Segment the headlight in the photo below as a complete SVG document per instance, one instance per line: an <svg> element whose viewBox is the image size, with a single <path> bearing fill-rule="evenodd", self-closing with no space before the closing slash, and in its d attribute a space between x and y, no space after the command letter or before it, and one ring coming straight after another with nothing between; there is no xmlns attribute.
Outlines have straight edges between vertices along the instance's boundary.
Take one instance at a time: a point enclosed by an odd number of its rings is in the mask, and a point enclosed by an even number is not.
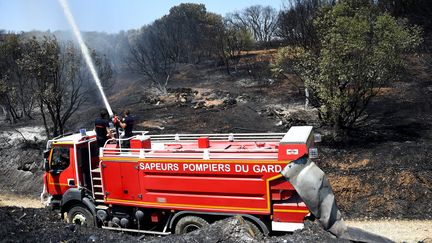
<svg viewBox="0 0 432 243"><path fill-rule="evenodd" d="M316 148L309 148L309 158L318 158L318 149Z"/></svg>

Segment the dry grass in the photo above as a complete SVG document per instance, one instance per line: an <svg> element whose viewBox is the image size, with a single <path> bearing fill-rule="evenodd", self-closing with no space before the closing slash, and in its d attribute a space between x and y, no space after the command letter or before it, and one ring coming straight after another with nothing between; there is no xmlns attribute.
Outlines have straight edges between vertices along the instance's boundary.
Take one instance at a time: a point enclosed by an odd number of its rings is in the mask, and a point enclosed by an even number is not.
<svg viewBox="0 0 432 243"><path fill-rule="evenodd" d="M274 54L277 52L277 49L266 49L262 50L257 50L243 51L242 50L241 55L253 54L257 55Z"/></svg>
<svg viewBox="0 0 432 243"><path fill-rule="evenodd" d="M370 160L368 159L360 159L362 160L354 161L350 161L350 163L341 163L337 164L341 170L345 170L356 169L367 167L370 162Z"/></svg>
<svg viewBox="0 0 432 243"><path fill-rule="evenodd" d="M41 208L44 206L43 205L39 199L34 197L22 196L15 195L9 194L0 194L0 207L4 207L11 206L29 208Z"/></svg>

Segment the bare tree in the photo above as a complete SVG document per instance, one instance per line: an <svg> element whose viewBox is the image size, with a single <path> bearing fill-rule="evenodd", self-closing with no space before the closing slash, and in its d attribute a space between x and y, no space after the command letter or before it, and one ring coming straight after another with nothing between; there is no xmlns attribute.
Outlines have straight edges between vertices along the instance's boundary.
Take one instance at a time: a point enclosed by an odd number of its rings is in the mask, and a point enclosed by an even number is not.
<svg viewBox="0 0 432 243"><path fill-rule="evenodd" d="M157 20L152 24L144 27L136 33L130 42L130 55L127 62L132 70L141 74L155 86L160 92L165 93L168 84L179 63L191 63L195 64L199 63L205 58L211 58L217 54L217 38L215 38L223 25L221 16L207 12L203 4L188 4L181 4L170 9L169 14Z"/></svg>
<svg viewBox="0 0 432 243"><path fill-rule="evenodd" d="M253 33L254 37L257 42L266 43L270 42L274 36L275 32L277 28L278 16L277 10L270 6L254 5L243 10L239 12L236 12L230 15L230 17L237 26L242 27L240 26L247 27Z"/></svg>
<svg viewBox="0 0 432 243"><path fill-rule="evenodd" d="M300 46L304 48L315 48L318 43L319 43L315 28L313 24L313 19L317 16L319 8L325 3L330 1L322 0L287 0L284 4L284 9L280 12L279 17L279 21L278 26L277 35L285 40L288 44Z"/></svg>
<svg viewBox="0 0 432 243"><path fill-rule="evenodd" d="M155 25L143 27L137 35L135 40L130 44L130 56L127 61L129 66L132 70L141 74L151 81L151 82L160 92L165 93L167 92L166 88L173 73L177 66L179 55L179 48L177 44L174 44L175 35L170 36L167 32L166 26L161 22L155 22Z"/></svg>

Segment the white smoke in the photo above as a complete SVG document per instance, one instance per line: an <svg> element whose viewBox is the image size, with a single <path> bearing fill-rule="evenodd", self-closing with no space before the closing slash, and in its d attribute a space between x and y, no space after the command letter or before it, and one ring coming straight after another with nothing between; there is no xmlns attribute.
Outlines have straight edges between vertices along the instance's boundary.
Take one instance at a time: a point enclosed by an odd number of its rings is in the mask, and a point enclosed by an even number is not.
<svg viewBox="0 0 432 243"><path fill-rule="evenodd" d="M112 118L113 112L108 101L104 92L103 89L101 82L99 78L92 60L88 49L84 42L80 32L77 26L73 16L70 10L70 8L66 0L59 0L69 24L70 25L75 36L80 46L81 51L84 57L86 63L89 68L94 80L97 85L103 99L104 104L107 109L109 114Z"/></svg>

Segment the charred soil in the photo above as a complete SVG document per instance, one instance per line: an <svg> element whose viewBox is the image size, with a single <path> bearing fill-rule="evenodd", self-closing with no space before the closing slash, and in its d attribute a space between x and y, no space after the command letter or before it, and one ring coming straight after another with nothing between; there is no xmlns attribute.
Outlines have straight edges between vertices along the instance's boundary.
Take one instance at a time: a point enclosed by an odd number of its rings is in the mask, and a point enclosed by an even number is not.
<svg viewBox="0 0 432 243"><path fill-rule="evenodd" d="M148 236L126 234L121 232L115 232L98 228L88 228L72 224L68 224L61 220L60 215L45 209L24 208L10 207L0 207L0 222L2 226L0 229L0 234L1 242L99 242L134 242L141 241L158 243L167 242L238 242L236 243L248 242L341 242L345 241L335 239L331 234L325 231L317 223L307 222L304 230L299 230L289 235L274 237L258 238L252 234L244 220L240 218L230 218L216 222L201 229L182 235L172 235L164 237Z"/></svg>

